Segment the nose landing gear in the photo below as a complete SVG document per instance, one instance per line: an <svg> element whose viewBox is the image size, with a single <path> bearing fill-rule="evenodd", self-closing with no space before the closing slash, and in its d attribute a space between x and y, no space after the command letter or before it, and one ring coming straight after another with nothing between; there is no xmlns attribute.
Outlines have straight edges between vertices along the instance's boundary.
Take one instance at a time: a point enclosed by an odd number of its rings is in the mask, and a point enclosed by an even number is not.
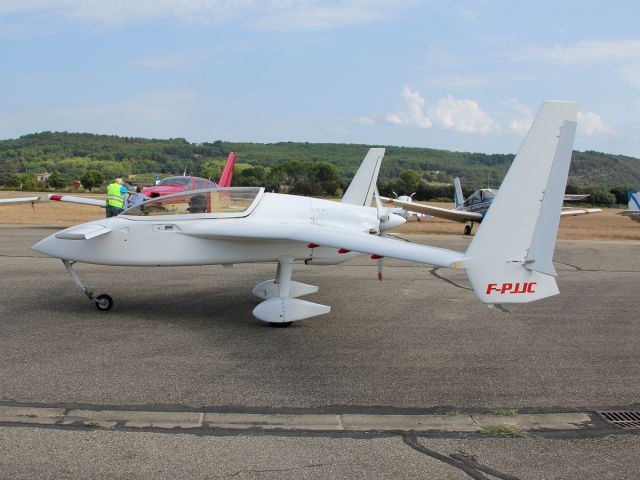
<svg viewBox="0 0 640 480"><path fill-rule="evenodd" d="M113 301L112 297L106 294L102 294L94 298L95 302L96 308L101 311L108 311L112 309L113 305Z"/></svg>
<svg viewBox="0 0 640 480"><path fill-rule="evenodd" d="M93 292L86 287L73 269L73 265L75 262L64 260L62 261L67 271L74 282L89 299L95 303L97 309L101 311L108 311L112 309L114 303L112 297L106 294L102 294L97 296L94 296Z"/></svg>
<svg viewBox="0 0 640 480"><path fill-rule="evenodd" d="M473 223L469 224L464 227L464 235L470 235L472 230L473 224Z"/></svg>

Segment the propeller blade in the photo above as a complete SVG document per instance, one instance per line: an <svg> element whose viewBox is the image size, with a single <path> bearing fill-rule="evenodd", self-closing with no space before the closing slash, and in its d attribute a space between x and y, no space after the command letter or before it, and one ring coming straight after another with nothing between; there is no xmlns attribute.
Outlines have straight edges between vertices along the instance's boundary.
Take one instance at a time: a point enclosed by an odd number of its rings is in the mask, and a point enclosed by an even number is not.
<svg viewBox="0 0 640 480"><path fill-rule="evenodd" d="M374 194L376 206L377 214L379 219L382 215L382 207L383 209L380 199L380 195L378 190L377 185L375 187Z"/></svg>

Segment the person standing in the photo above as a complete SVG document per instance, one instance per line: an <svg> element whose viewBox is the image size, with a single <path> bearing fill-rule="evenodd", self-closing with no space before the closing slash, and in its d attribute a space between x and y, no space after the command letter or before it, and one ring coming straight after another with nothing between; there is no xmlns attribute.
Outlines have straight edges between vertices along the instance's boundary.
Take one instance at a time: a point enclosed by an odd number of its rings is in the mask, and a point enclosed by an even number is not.
<svg viewBox="0 0 640 480"><path fill-rule="evenodd" d="M123 210L124 202L126 197L129 193L128 189L122 185L122 178L116 178L108 187L107 193L106 216L107 218L119 215Z"/></svg>

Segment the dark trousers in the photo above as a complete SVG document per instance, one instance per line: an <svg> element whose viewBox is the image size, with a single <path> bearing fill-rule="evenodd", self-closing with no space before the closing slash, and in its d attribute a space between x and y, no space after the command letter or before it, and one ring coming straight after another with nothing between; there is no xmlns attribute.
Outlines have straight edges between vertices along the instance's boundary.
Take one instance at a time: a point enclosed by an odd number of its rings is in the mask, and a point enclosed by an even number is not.
<svg viewBox="0 0 640 480"><path fill-rule="evenodd" d="M106 208L106 216L107 218L116 216L123 212L123 209L109 205L107 205Z"/></svg>

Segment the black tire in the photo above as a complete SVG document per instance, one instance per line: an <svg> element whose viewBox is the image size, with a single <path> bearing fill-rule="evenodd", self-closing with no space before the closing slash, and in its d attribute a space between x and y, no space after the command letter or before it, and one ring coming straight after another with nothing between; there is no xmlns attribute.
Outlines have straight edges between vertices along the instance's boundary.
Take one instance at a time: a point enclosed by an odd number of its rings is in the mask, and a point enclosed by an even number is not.
<svg viewBox="0 0 640 480"><path fill-rule="evenodd" d="M112 309L114 303L112 297L106 294L102 294L94 298L95 302L96 308L101 311L108 311Z"/></svg>
<svg viewBox="0 0 640 480"><path fill-rule="evenodd" d="M464 235L470 235L472 230L472 227L470 225L466 225L464 228Z"/></svg>
<svg viewBox="0 0 640 480"><path fill-rule="evenodd" d="M293 322L269 322L269 324L271 327L278 328L284 328L289 327L291 326Z"/></svg>

